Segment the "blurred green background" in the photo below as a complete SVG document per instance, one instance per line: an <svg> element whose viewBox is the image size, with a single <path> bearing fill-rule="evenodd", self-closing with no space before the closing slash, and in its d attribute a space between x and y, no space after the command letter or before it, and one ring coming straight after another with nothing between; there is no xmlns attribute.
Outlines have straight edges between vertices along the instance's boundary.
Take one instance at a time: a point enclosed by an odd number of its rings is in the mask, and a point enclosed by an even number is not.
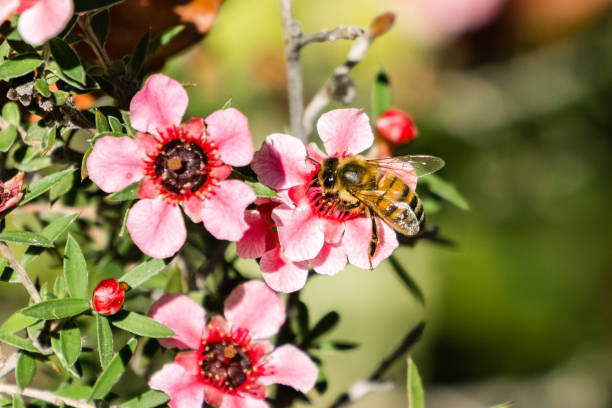
<svg viewBox="0 0 612 408"><path fill-rule="evenodd" d="M302 293L314 321L331 309L341 313L341 323L327 338L356 341L361 345L356 351L320 353L330 385L326 394L310 393L315 407L327 406L352 383L369 375L410 329L423 319L427 322L425 334L412 353L424 379L428 408L480 408L511 400L519 407L612 407L611 271L612 195L609 173L612 169L612 14L607 0L295 0L295 15L306 33L343 24L366 27L376 15L388 10L398 13L394 28L375 42L365 58L351 73L359 92L353 106L370 111L373 79L382 66L391 78L393 105L412 114L421 133L415 142L401 148L396 154L422 153L443 157L448 164L439 174L454 184L470 203L471 211L463 211L446 203L429 218L454 245L448 247L422 241L414 248L400 248L396 254L426 295L425 307L412 297L386 263L372 272L349 268L334 277L315 276ZM223 5L214 28L203 43L169 61L163 71L187 84L191 101L188 116L204 116L223 105L228 98L248 116L257 148L268 133L287 131L288 123L282 34L277 0L229 0ZM320 88L335 67L344 62L350 41L308 45L302 55L306 100ZM353 407L405 407L405 360L399 360L388 374L399 382L394 391L369 394ZM241 261L245 267L256 268L254 261Z"/></svg>

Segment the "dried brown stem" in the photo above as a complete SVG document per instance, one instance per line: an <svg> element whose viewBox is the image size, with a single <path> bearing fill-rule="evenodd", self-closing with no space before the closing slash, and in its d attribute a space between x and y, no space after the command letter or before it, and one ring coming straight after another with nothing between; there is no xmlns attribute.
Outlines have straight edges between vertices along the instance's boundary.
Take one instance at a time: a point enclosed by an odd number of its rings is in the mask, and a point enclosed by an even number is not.
<svg viewBox="0 0 612 408"><path fill-rule="evenodd" d="M39 293L35 287L27 272L23 266L19 262L14 255L8 246L4 242L0 242L0 255L7 259L11 267L17 272L20 277L22 283L25 288L34 302L37 303L41 302L41 298Z"/></svg>
<svg viewBox="0 0 612 408"><path fill-rule="evenodd" d="M81 15L77 20L80 27L83 31L86 37L86 41L90 46L98 58L102 63L107 70L111 64L110 59L106 51L102 45L99 41L92 28L89 22L89 17L86 15Z"/></svg>

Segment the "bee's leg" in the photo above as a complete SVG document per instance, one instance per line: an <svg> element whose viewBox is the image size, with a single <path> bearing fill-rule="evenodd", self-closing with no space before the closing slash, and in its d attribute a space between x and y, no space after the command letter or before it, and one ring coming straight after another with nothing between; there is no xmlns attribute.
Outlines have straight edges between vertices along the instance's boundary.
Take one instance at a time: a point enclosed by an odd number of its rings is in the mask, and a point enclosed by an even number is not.
<svg viewBox="0 0 612 408"><path fill-rule="evenodd" d="M373 269L372 263L372 259L375 255L379 245L379 241L378 226L376 222L376 218L371 210L368 207L367 213L369 214L372 224L372 232L371 239L369 245L368 257L369 259L370 269Z"/></svg>

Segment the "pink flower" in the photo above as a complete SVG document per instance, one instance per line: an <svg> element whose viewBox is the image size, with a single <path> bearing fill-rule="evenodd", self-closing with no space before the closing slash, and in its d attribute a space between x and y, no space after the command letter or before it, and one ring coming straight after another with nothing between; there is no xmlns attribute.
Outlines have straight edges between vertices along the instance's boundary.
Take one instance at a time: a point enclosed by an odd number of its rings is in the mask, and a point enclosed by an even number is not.
<svg viewBox="0 0 612 408"><path fill-rule="evenodd" d="M178 204L182 205L184 210L193 222L203 222L207 230L218 239L238 241L249 226L244 219L244 209L256 199L253 191L240 180L225 180L232 169L228 165L243 166L249 163L253 155L253 147L247 118L234 108L216 111L205 119L193 118L181 125L180 121L187 108L188 98L184 89L177 81L159 73L148 78L143 89L136 94L130 103L131 125L140 132L134 138L105 136L97 141L87 161L89 176L105 193L118 191L135 182L141 181L138 194L141 199L130 210L127 221L127 228L135 244L147 255L158 258L173 256L182 246L186 238L186 228Z"/></svg>
<svg viewBox="0 0 612 408"><path fill-rule="evenodd" d="M0 212L4 211L12 207L20 201L23 195L22 191L24 179L24 172L20 172L5 183L0 182Z"/></svg>
<svg viewBox="0 0 612 408"><path fill-rule="evenodd" d="M149 380L149 387L167 392L171 399L169 405L173 408L201 408L205 400L210 405L225 408L267 408L265 386L276 383L287 385L305 393L314 387L318 374L317 367L306 354L293 345L284 345L272 350L271 344L266 339L276 334L286 319L285 307L281 298L261 281L249 281L233 290L224 303L224 317L214 316L206 326L205 310L186 295L165 295L153 304L149 313L151 317L169 327L176 333L175 337L159 340L163 347L174 347L190 350L178 353L173 363L168 363Z"/></svg>
<svg viewBox="0 0 612 408"><path fill-rule="evenodd" d="M21 36L26 42L36 45L41 44L54 37L62 31L72 16L73 12L73 0L2 0L0 3L0 22L5 20L13 13L21 14L18 25L18 30Z"/></svg>
<svg viewBox="0 0 612 408"><path fill-rule="evenodd" d="M368 252L372 229L371 220L360 211L338 211L329 198L322 194L317 178L318 164L328 156L311 143L307 149L299 139L285 134L273 134L267 137L261 148L255 155L252 166L260 181L274 189L284 201L272 209L269 221L260 209L259 216L252 212L247 214L247 221L250 226L242 242L237 245L240 256L250 254L262 257L260 265L265 281L275 290L289 292L300 289L305 284L309 263L317 273L332 275L343 269L348 261L355 266L366 269L376 266L391 254L398 245L395 231L381 220L376 220L380 239L378 248L370 263ZM342 157L358 154L371 146L374 139L367 115L360 109L339 109L323 114L317 124L317 129L329 156ZM278 235L279 246L274 247L262 247L261 231L273 221ZM416 188L416 175L406 183ZM247 236L253 241L247 244Z"/></svg>

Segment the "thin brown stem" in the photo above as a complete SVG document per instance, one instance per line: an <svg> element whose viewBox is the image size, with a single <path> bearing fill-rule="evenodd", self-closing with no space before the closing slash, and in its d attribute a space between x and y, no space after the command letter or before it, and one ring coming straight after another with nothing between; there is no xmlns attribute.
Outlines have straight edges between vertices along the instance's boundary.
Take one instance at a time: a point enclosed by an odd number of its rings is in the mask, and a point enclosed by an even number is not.
<svg viewBox="0 0 612 408"><path fill-rule="evenodd" d="M77 408L95 408L94 404L90 404L82 400L78 400L70 398L57 396L51 392L33 388L27 387L22 390L16 385L6 384L0 384L0 393L23 396L40 400L59 406L63 406L65 405ZM115 404L109 408L118 408Z"/></svg>
<svg viewBox="0 0 612 408"><path fill-rule="evenodd" d="M40 295L25 269L19 262L14 255L8 246L4 242L0 242L0 255L7 259L11 267L17 272L20 277L22 283L25 288L34 302L37 303L41 302L41 299Z"/></svg>
<svg viewBox="0 0 612 408"><path fill-rule="evenodd" d="M102 63L104 67L108 69L111 63L110 59L106 51L102 45L99 41L92 28L89 22L89 16L85 15L81 15L77 20L80 27L83 31L86 37L86 40L98 58Z"/></svg>

